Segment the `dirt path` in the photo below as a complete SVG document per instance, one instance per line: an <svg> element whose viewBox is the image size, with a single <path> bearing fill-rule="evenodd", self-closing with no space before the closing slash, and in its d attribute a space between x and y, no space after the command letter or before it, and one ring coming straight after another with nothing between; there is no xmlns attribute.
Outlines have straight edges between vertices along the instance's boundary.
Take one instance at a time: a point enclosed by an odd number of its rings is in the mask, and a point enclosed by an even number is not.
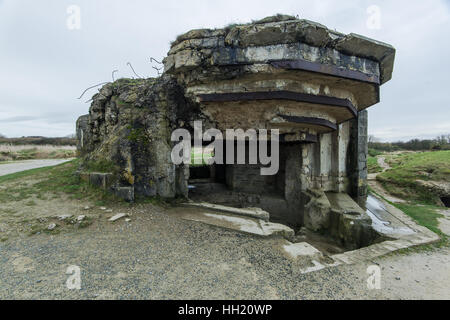
<svg viewBox="0 0 450 320"><path fill-rule="evenodd" d="M0 165L0 176L2 176L14 173L33 169L58 165L73 160L71 159L51 159L47 160L28 160L12 162Z"/></svg>
<svg viewBox="0 0 450 320"><path fill-rule="evenodd" d="M377 159L378 165L383 169L383 173L384 172L389 169L391 169L391 168L388 163L385 162L385 157L378 157Z"/></svg>
<svg viewBox="0 0 450 320"><path fill-rule="evenodd" d="M378 164L383 170L382 172L370 174L368 176L368 185L377 193L389 201L393 203L405 203L406 201L402 199L393 196L386 192L386 191L383 187L377 180L377 176L382 173L390 169L392 169L391 168L387 162L386 164L386 159L387 158L378 156L377 159Z"/></svg>

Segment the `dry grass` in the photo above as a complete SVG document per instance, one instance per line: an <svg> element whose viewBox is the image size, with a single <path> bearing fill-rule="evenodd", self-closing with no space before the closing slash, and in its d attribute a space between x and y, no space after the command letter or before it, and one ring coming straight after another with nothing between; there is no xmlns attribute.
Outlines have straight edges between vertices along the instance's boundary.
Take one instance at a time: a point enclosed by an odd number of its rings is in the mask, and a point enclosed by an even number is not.
<svg viewBox="0 0 450 320"><path fill-rule="evenodd" d="M76 146L65 146L43 145L22 145L0 144L0 161L26 160L33 159L58 159L76 157Z"/></svg>

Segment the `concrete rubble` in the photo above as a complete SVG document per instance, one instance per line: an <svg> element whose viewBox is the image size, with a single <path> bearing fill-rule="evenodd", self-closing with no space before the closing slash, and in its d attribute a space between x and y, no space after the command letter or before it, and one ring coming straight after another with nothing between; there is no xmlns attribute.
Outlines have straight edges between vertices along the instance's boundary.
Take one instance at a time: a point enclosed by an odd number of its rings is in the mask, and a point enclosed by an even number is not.
<svg viewBox="0 0 450 320"><path fill-rule="evenodd" d="M128 214L126 213L120 213L118 214L113 216L107 221L114 222L115 222L125 217L128 217Z"/></svg>

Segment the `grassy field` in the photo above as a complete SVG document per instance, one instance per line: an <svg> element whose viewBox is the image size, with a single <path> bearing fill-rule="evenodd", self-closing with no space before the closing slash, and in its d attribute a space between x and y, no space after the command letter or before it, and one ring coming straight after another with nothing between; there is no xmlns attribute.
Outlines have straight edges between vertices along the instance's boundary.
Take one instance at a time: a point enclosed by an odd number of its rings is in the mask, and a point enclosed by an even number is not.
<svg viewBox="0 0 450 320"><path fill-rule="evenodd" d="M9 182L9 186L0 192L0 203L5 203L17 201L38 199L43 200L47 199L50 194L52 198L65 196L71 199L83 199L94 200L100 203L107 200L115 200L100 189L92 187L86 182L80 179L75 173L79 160L74 160L57 166L40 168L11 174L0 177L0 185L5 185Z"/></svg>
<svg viewBox="0 0 450 320"><path fill-rule="evenodd" d="M93 212L83 210L87 203L93 206L104 206L108 205L117 207L129 205L123 201L116 198L100 189L91 186L74 174L78 166L78 160L74 160L54 167L47 167L20 172L0 177L0 241L4 241L8 238L22 234L51 233L58 233L64 230L71 230L88 226L97 216ZM61 222L54 216L70 213L75 217L79 215L87 215L85 220L80 224L72 218ZM58 223L58 228L49 232L47 228L50 222ZM8 230L2 233L2 229Z"/></svg>
<svg viewBox="0 0 450 320"><path fill-rule="evenodd" d="M370 174L374 173L378 173L383 171L383 170L379 165L376 157L370 157L369 155L367 163L368 167L368 171Z"/></svg>
<svg viewBox="0 0 450 320"><path fill-rule="evenodd" d="M426 227L442 237L444 235L439 228L439 223L438 219L445 217L436 211L437 207L429 205L405 204L393 204L398 208L411 217L421 225Z"/></svg>
<svg viewBox="0 0 450 320"><path fill-rule="evenodd" d="M379 174L377 178L386 190L393 195L406 199L418 201L424 204L435 204L437 201L437 196L418 184L416 180L431 181L439 181L450 182L450 151L438 151L434 152L408 153L393 155L386 155L386 160L392 168L383 173Z"/></svg>
<svg viewBox="0 0 450 320"><path fill-rule="evenodd" d="M0 163L10 161L22 160L41 159L58 159L71 158L76 156L76 146L64 146L42 145L20 145L0 144Z"/></svg>
<svg viewBox="0 0 450 320"><path fill-rule="evenodd" d="M368 159L367 163L368 167L368 172L369 174L378 173L383 171L383 169L379 166L377 156L382 155L383 153L379 151L373 149L369 149Z"/></svg>
<svg viewBox="0 0 450 320"><path fill-rule="evenodd" d="M403 250L406 252L445 246L449 246L449 237L439 229L440 221L444 217L441 213L444 208L437 205L439 199L436 194L418 184L416 180L450 182L450 151L411 152L377 153L368 157L368 165L369 173L378 173L377 179L389 194L407 201L404 203L390 203L415 220L419 224L427 228L440 236L441 240L433 245L423 246L417 249L413 249ZM391 168L384 172L377 162L379 156L383 156ZM376 193L373 189L371 192ZM386 198L385 201L389 202Z"/></svg>

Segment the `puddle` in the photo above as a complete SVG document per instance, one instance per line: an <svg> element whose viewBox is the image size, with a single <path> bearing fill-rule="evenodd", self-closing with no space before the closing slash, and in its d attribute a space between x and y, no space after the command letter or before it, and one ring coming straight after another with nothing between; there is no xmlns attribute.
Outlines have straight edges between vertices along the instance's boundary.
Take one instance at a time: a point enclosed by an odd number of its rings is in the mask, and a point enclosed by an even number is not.
<svg viewBox="0 0 450 320"><path fill-rule="evenodd" d="M401 235L407 235L415 233L413 230L405 226L393 226L392 220L396 218L391 215L382 202L375 197L369 194L367 200L366 205L367 209L366 211L369 216L372 220L372 227L377 231L383 234L392 235L392 234ZM390 219L391 221L385 221Z"/></svg>

